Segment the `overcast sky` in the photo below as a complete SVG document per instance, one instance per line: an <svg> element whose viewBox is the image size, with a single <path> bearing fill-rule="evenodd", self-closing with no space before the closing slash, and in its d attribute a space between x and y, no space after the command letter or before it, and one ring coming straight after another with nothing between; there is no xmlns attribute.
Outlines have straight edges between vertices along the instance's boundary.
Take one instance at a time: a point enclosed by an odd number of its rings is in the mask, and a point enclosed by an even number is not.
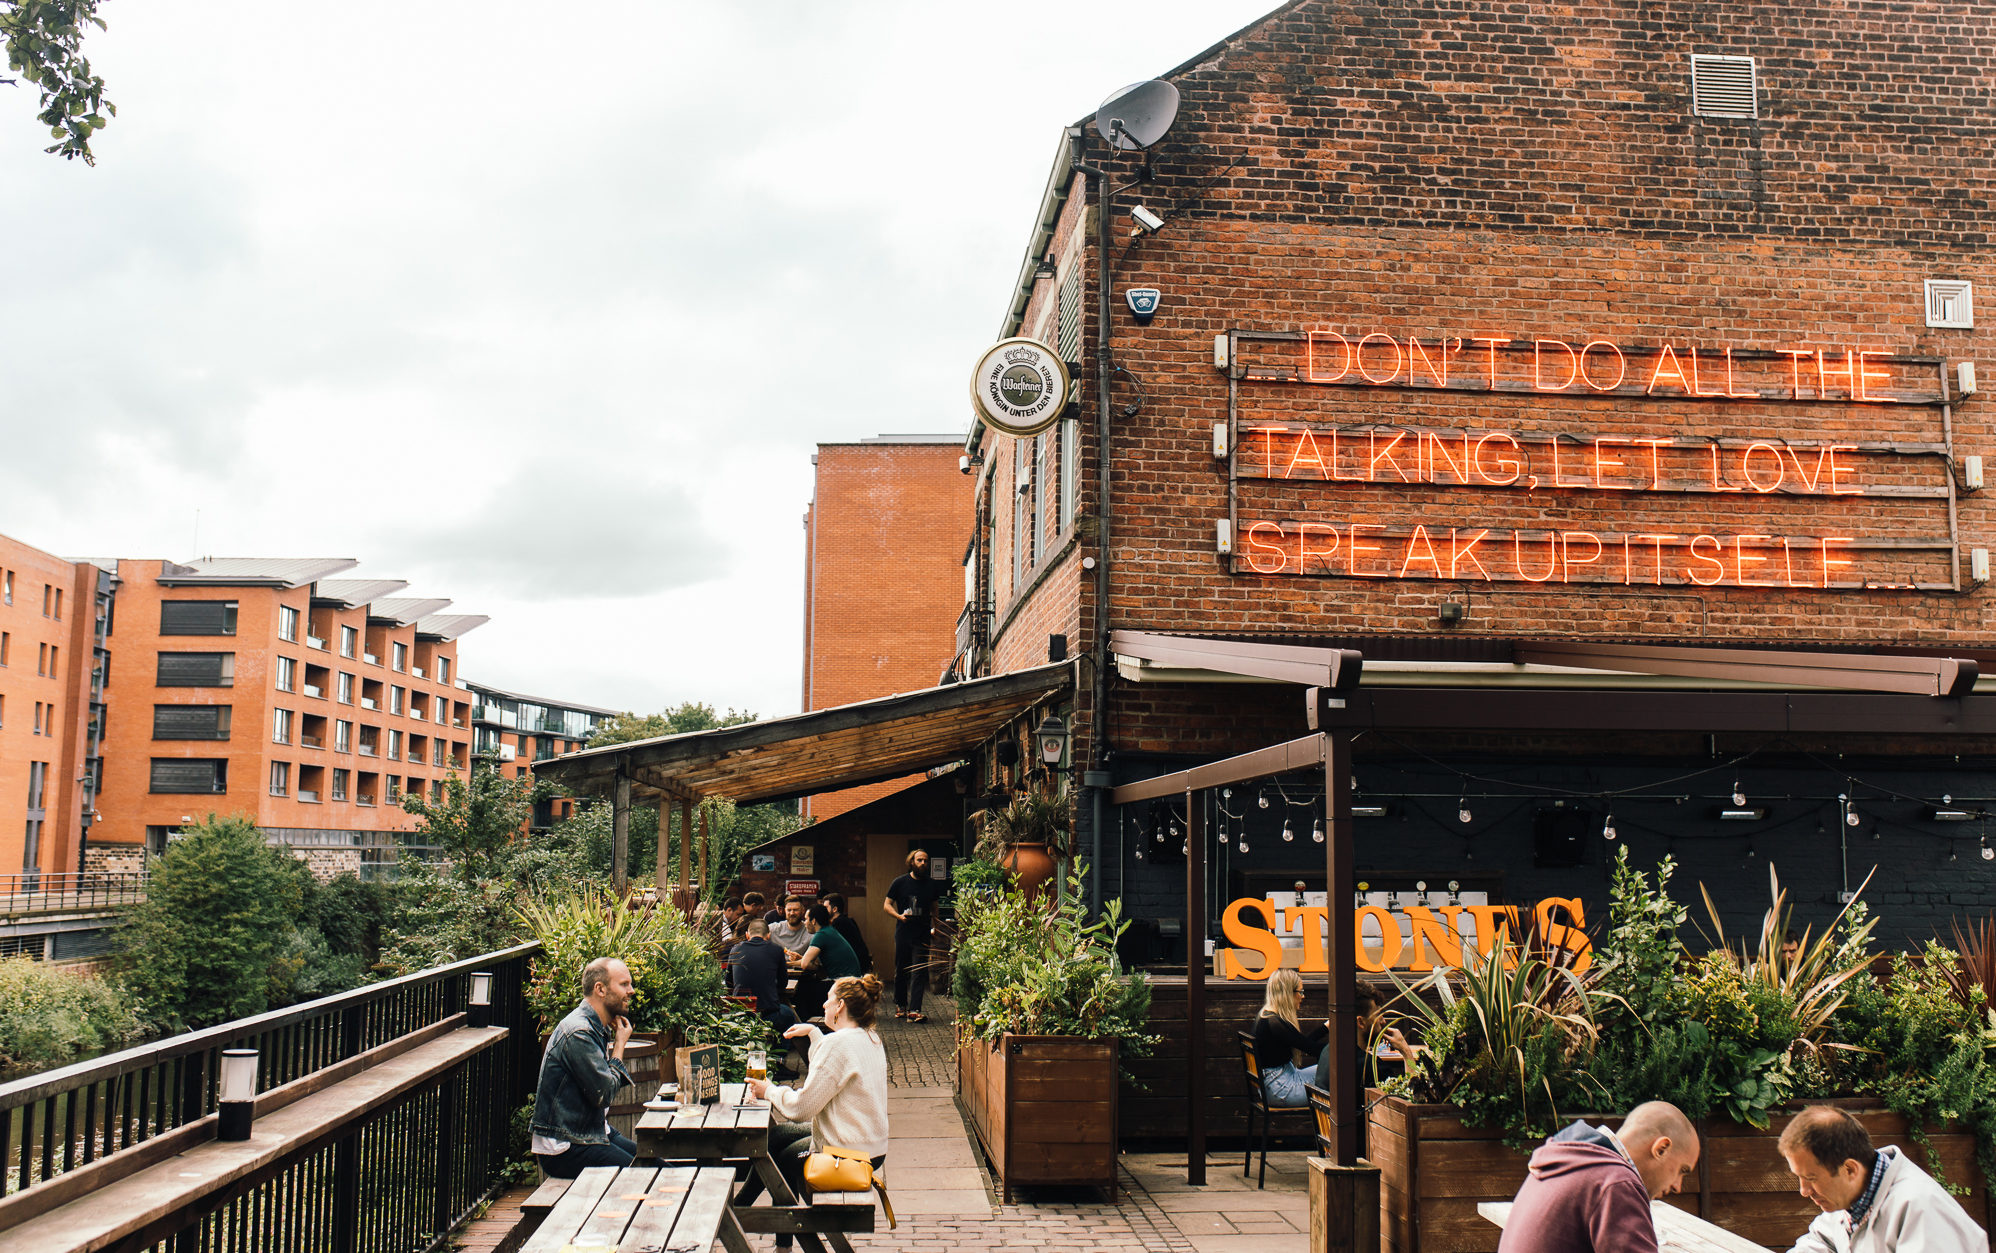
<svg viewBox="0 0 1996 1253"><path fill-rule="evenodd" d="M0 87L0 402L8 419L0 531L68 557L342 556L493 621L463 640L461 673L506 688L643 712L690 699L774 716L799 707L803 530L814 444L892 432L965 430L967 371L999 326L1061 129L1123 84L1162 73L1275 6L1276 0L759 1L547 4L107 0L88 51L120 113L98 137L95 169L47 155L31 87Z"/></svg>

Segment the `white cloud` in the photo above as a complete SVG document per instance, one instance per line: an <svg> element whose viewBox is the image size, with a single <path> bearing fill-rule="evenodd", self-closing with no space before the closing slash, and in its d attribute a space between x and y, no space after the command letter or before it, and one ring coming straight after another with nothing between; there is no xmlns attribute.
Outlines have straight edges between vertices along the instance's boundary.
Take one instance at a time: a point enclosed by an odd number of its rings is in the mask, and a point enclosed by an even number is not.
<svg viewBox="0 0 1996 1253"><path fill-rule="evenodd" d="M806 0L750 5L624 0L579 11L516 3L362 3L304 8L258 0L188 0L172 5L111 4L90 52L120 108L92 169L43 155L31 90L0 89L0 232L11 241L0 303L0 403L10 422L8 492L0 529L63 553L181 556L207 554L357 554L365 571L495 619L463 642L465 671L511 688L640 710L691 698L782 714L799 702L803 516L814 444L894 431L962 429L964 375L1004 310L1059 130L1120 85L1164 71L1275 5L1273 0L1158 0L1141 12L1099 0L1024 0L1001 9L918 0ZM858 364L876 377L871 387L825 387Z"/></svg>

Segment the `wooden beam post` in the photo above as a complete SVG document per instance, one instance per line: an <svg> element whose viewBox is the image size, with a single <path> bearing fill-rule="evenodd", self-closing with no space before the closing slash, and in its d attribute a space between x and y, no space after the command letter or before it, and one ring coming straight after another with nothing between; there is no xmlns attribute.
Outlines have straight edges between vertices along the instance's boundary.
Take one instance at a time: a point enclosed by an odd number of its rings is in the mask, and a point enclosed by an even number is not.
<svg viewBox="0 0 1996 1253"><path fill-rule="evenodd" d="M1321 1157L1306 1158L1310 1218L1309 1253L1380 1253L1380 1169L1365 1162L1355 1166L1341 1166Z"/></svg>
<svg viewBox="0 0 1996 1253"><path fill-rule="evenodd" d="M628 839L631 804L631 780L627 773L619 771L614 784L612 852L613 862L613 889L620 902L627 895L629 872L629 852Z"/></svg>
<svg viewBox="0 0 1996 1253"><path fill-rule="evenodd" d="M698 873L697 888L703 892L708 881L709 863L709 849L711 841L711 807L703 802L701 807L700 826L700 839L698 853Z"/></svg>
<svg viewBox="0 0 1996 1253"><path fill-rule="evenodd" d="M671 882L670 877L671 845L670 841L672 804L670 798L662 796L658 803L658 824L655 859L655 894L661 905L670 899Z"/></svg>
<svg viewBox="0 0 1996 1253"><path fill-rule="evenodd" d="M1187 841L1185 934L1187 979L1187 1056L1186 1071L1188 1186L1206 1185L1206 1132L1204 1096L1205 951L1206 925L1204 867L1208 847L1198 792L1188 788L1185 792Z"/></svg>
<svg viewBox="0 0 1996 1253"><path fill-rule="evenodd" d="M1329 1075L1325 1077L1336 1119L1335 1165L1348 1168L1358 1164L1359 1070L1357 1059L1354 841L1350 801L1350 732L1338 729L1329 733L1324 760L1328 937L1327 942L1330 1035L1328 1051Z"/></svg>
<svg viewBox="0 0 1996 1253"><path fill-rule="evenodd" d="M693 803L689 800L682 800L680 807L681 815L680 840L680 907L690 913L694 903L691 890L693 846L692 832L693 820Z"/></svg>

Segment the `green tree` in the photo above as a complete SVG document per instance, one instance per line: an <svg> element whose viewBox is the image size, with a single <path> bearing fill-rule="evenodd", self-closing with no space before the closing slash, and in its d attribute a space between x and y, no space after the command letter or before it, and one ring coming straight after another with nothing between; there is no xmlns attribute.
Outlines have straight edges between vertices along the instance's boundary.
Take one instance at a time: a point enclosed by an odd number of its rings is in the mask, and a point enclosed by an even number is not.
<svg viewBox="0 0 1996 1253"><path fill-rule="evenodd" d="M754 713L730 709L724 716L705 703L688 701L660 713L644 715L626 711L602 722L586 744L590 748L745 724L758 720Z"/></svg>
<svg viewBox="0 0 1996 1253"><path fill-rule="evenodd" d="M310 876L304 865L283 849L270 846L257 826L245 817L210 818L186 830L153 865L145 900L132 910L119 934L120 952L113 963L133 995L159 1025L177 1031L260 1013L271 1006L273 992L288 989L297 972L281 960L298 939L296 923Z"/></svg>
<svg viewBox="0 0 1996 1253"><path fill-rule="evenodd" d="M417 834L420 842L442 848L459 878L467 882L492 876L499 870L503 852L518 838L537 801L556 795L556 789L546 782L504 776L491 762L474 762L468 781L455 775L446 780L444 798L435 802L416 792L406 793L402 808L423 820Z"/></svg>
<svg viewBox="0 0 1996 1253"><path fill-rule="evenodd" d="M15 84L23 80L40 88L40 118L57 141L44 151L95 165L89 139L117 112L115 106L103 98L105 83L93 73L82 49L83 33L89 28L103 29L106 25L96 12L100 0L0 0L0 42L5 44L9 71L19 77L0 77L0 83Z"/></svg>

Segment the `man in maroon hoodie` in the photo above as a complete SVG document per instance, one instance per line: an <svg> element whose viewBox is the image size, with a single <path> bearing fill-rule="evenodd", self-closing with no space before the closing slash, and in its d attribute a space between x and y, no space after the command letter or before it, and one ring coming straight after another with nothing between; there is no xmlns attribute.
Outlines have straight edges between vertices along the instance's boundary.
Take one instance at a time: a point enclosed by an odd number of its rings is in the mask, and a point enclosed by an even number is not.
<svg viewBox="0 0 1996 1253"><path fill-rule="evenodd" d="M1649 1201L1677 1192L1698 1160L1700 1149L1696 1131L1680 1110L1667 1102L1649 1102L1632 1109L1617 1132L1579 1122L1554 1135L1530 1157L1528 1178L1518 1191L1498 1247L1501 1253L1654 1253L1658 1247Z"/></svg>

